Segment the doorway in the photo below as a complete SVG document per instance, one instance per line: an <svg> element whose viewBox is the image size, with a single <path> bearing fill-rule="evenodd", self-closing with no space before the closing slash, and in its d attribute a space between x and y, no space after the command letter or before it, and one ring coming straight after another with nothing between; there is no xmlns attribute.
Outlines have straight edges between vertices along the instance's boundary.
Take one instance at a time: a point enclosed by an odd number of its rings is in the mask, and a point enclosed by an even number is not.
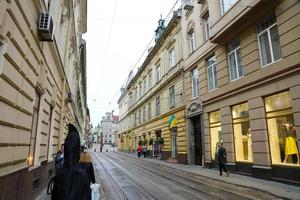
<svg viewBox="0 0 300 200"><path fill-rule="evenodd" d="M194 139L195 149L194 147L195 153L194 151L195 159L194 158L196 166L197 165L202 165L202 146L201 129L201 120L200 116L197 116L191 119L191 120L193 124Z"/></svg>
<svg viewBox="0 0 300 200"><path fill-rule="evenodd" d="M172 140L171 141L171 158L176 159L177 149L177 127L173 127L172 129L171 136Z"/></svg>

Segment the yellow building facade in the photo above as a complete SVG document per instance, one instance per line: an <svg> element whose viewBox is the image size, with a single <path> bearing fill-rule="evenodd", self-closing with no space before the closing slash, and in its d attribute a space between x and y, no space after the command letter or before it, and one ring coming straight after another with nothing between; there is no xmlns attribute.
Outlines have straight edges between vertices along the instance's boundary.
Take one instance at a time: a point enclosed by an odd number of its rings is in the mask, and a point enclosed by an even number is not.
<svg viewBox="0 0 300 200"><path fill-rule="evenodd" d="M174 160L175 162L186 163L187 159L186 149L187 149L185 129L185 118L184 95L184 78L182 60L181 40L182 36L180 23L181 21L181 10L177 10L174 14L165 28L163 19L159 20L159 26L156 32L156 43L151 49L145 61L134 76L130 75L126 84L122 89L122 95L119 100L120 115L119 126L118 149L127 152L135 152L138 145L139 141L145 144L148 148L148 154L158 156L165 160ZM170 128L170 119L175 120ZM153 144L149 144L149 140L153 140ZM158 144L162 137L163 143ZM158 147L159 151L153 152Z"/></svg>

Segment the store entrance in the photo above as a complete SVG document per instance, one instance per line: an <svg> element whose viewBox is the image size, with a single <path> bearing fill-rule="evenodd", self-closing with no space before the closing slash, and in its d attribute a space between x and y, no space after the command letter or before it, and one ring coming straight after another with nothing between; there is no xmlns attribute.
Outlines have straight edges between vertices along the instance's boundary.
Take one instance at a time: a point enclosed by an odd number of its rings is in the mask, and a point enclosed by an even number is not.
<svg viewBox="0 0 300 200"><path fill-rule="evenodd" d="M195 164L198 165L202 165L202 147L201 130L201 120L200 116L196 116L198 117L191 118L193 119L191 120L193 124L194 132L194 139L195 149L194 147L195 153Z"/></svg>

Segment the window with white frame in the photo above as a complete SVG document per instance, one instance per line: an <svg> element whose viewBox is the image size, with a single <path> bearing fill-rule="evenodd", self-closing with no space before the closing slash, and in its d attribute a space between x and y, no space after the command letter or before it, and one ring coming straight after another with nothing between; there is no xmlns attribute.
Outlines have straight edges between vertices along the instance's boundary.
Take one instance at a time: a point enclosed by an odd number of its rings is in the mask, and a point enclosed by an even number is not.
<svg viewBox="0 0 300 200"><path fill-rule="evenodd" d="M176 63L175 60L175 51L173 47L169 52L169 66L170 68L174 67Z"/></svg>
<svg viewBox="0 0 300 200"><path fill-rule="evenodd" d="M259 44L261 62L261 66L265 66L278 60L282 57L281 49L278 31L275 14L273 14L267 17L257 25L258 38Z"/></svg>
<svg viewBox="0 0 300 200"><path fill-rule="evenodd" d="M192 98L195 98L199 96L199 72L197 67L196 69L192 70Z"/></svg>
<svg viewBox="0 0 300 200"><path fill-rule="evenodd" d="M144 77L143 84L143 94L146 94L147 90L147 81L146 77Z"/></svg>
<svg viewBox="0 0 300 200"><path fill-rule="evenodd" d="M156 99L156 115L159 115L160 113L160 97L159 95Z"/></svg>
<svg viewBox="0 0 300 200"><path fill-rule="evenodd" d="M228 11L237 1L238 0L220 0L221 8L221 12L223 16L224 14L224 13Z"/></svg>
<svg viewBox="0 0 300 200"><path fill-rule="evenodd" d="M174 85L170 87L169 90L169 106L171 107L175 106L175 89Z"/></svg>
<svg viewBox="0 0 300 200"><path fill-rule="evenodd" d="M151 119L152 117L152 112L151 103L152 102L148 103L148 119Z"/></svg>
<svg viewBox="0 0 300 200"><path fill-rule="evenodd" d="M208 91L212 91L212 90L216 89L217 85L216 68L216 60L214 55L208 59L207 75L208 81Z"/></svg>
<svg viewBox="0 0 300 200"><path fill-rule="evenodd" d="M150 71L148 75L148 89L151 89L152 87L152 71Z"/></svg>
<svg viewBox="0 0 300 200"><path fill-rule="evenodd" d="M231 41L230 44L228 46L228 57L229 65L230 77L231 81L233 81L241 78L242 76L243 78L243 69L242 60L241 56L240 43L238 39Z"/></svg>
<svg viewBox="0 0 300 200"><path fill-rule="evenodd" d="M161 76L160 65L158 64L156 68L156 80L157 82L160 81Z"/></svg>
<svg viewBox="0 0 300 200"><path fill-rule="evenodd" d="M209 39L210 35L210 26L209 19L209 15L208 14L203 18L204 24L204 37L205 41Z"/></svg>
<svg viewBox="0 0 300 200"><path fill-rule="evenodd" d="M195 33L193 29L191 29L188 33L188 40L190 52L191 54L194 50L195 52L196 47L195 40Z"/></svg>

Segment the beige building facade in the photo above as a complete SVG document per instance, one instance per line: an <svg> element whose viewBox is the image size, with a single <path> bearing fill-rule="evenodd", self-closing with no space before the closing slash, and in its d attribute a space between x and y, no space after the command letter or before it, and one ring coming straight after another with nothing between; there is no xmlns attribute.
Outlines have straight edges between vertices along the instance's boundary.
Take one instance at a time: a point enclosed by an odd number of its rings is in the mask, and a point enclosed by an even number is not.
<svg viewBox="0 0 300 200"><path fill-rule="evenodd" d="M33 199L38 196L45 187L51 177L55 174L53 158L63 142L67 134L66 123L75 123L82 137L86 131L88 120L88 112L86 102L86 66L85 62L86 50L86 45L81 35L86 32L86 23L87 1L71 0L54 1L48 0L33 0L28 1L14 0L2 0L0 4L0 103L1 110L0 121L0 189L1 199ZM41 20L42 13L45 18Z"/></svg>
<svg viewBox="0 0 300 200"><path fill-rule="evenodd" d="M231 170L261 178L276 180L284 180L293 184L299 184L300 164L299 158L300 124L299 106L300 90L300 40L299 36L300 24L300 2L295 0L275 1L252 1L234 0L207 1L195 1L191 5L189 0L183 4L182 30L183 34L183 57L184 61L187 128L187 137L189 142L188 155L188 162L209 167L217 167L216 154L218 142L222 142L227 151L228 164Z"/></svg>
<svg viewBox="0 0 300 200"><path fill-rule="evenodd" d="M136 150L139 141L144 142L148 148L152 152L154 144L158 144L158 141L165 141L161 145L159 155L154 152L155 156L161 156L162 159L167 160L171 159L177 162L186 163L187 157L186 150L187 146L186 142L185 125L184 92L184 83L181 41L182 36L181 27L181 9L175 11L167 26L164 26L164 20L159 20L159 25L156 31L156 43L151 49L145 61L134 76L130 75L128 82L122 90L122 95L119 100L120 115L119 124L119 135L118 148L122 151L131 152ZM175 119L173 126L170 126L170 119ZM148 142L153 139L153 144Z"/></svg>

